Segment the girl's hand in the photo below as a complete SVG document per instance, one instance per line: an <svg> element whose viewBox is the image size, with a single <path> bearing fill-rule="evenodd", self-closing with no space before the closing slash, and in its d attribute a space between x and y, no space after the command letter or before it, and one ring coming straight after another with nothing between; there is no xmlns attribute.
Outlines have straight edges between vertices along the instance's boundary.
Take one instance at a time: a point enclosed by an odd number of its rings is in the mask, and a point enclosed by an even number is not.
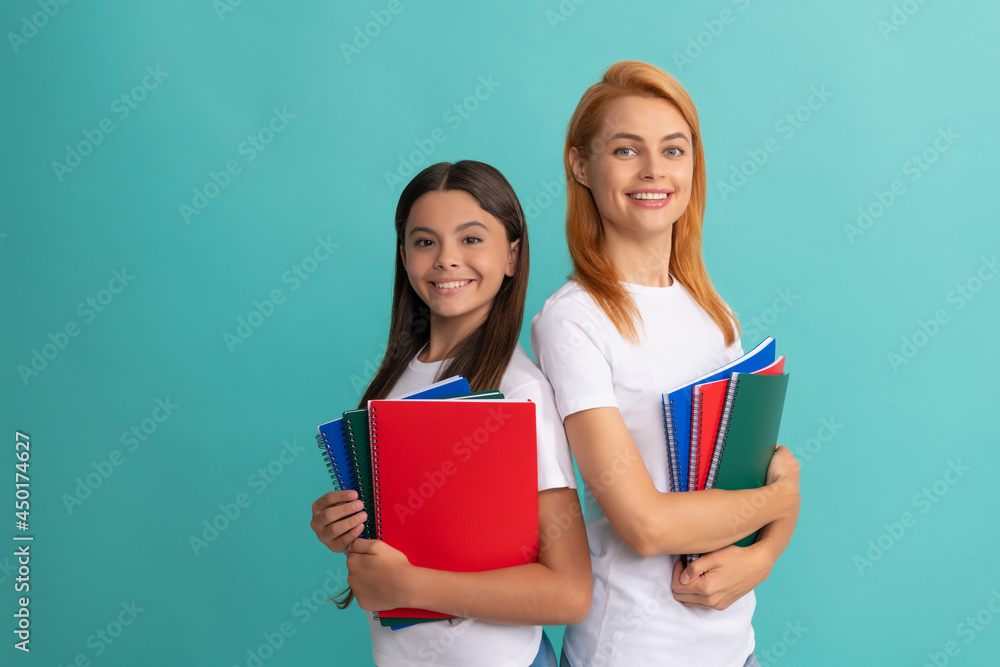
<svg viewBox="0 0 1000 667"><path fill-rule="evenodd" d="M363 503L357 499L357 492L353 490L327 492L312 504L312 519L310 525L320 541L335 553L346 553L350 545L363 531L363 522L367 516L366 512L358 511L363 509Z"/></svg>
<svg viewBox="0 0 1000 667"><path fill-rule="evenodd" d="M352 543L347 557L348 581L360 606L367 611L382 610L413 606L408 594L408 586L413 583L415 567L410 564L406 556L400 551L379 540L359 539Z"/></svg>
<svg viewBox="0 0 1000 667"><path fill-rule="evenodd" d="M672 579L672 587L675 599L690 607L700 607L724 610L769 577L772 563L754 545L744 548L731 545L702 556L684 568L680 559L675 563Z"/></svg>

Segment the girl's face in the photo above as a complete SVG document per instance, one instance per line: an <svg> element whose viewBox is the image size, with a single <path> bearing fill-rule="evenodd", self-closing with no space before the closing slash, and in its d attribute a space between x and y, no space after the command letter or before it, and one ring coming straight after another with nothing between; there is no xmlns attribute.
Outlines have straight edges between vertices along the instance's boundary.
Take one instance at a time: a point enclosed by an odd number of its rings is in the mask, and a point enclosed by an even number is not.
<svg viewBox="0 0 1000 667"><path fill-rule="evenodd" d="M404 242L400 250L403 264L413 289L430 310L432 326L446 320L450 326L457 326L468 333L484 321L505 276L513 276L516 264L519 241L508 243L504 225L495 217L481 208L475 198L464 190L426 192L414 202L404 231Z"/></svg>
<svg viewBox="0 0 1000 667"><path fill-rule="evenodd" d="M575 148L570 150L570 160L575 176L590 189L604 224L614 226L621 232L646 236L669 229L685 210L690 198L694 166L691 130L674 104L660 98L625 96L614 101L608 106L602 127L591 143L591 154L585 158Z"/></svg>

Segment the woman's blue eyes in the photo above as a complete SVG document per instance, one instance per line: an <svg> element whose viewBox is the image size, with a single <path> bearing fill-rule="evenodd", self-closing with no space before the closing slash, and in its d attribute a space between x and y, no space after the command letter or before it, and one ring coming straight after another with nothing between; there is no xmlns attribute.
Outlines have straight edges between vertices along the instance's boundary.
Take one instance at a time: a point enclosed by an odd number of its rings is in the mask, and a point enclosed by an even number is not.
<svg viewBox="0 0 1000 667"><path fill-rule="evenodd" d="M627 156L629 152L632 154L636 154L635 150L629 147L621 147L614 150L614 154L621 156ZM665 150L666 153L671 157L679 157L684 154L683 149L676 147L672 147Z"/></svg>

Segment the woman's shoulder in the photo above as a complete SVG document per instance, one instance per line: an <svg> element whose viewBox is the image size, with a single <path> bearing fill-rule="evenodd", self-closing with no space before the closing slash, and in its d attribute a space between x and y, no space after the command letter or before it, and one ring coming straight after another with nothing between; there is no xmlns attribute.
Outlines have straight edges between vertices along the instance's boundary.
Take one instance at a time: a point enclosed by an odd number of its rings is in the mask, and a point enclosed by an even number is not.
<svg viewBox="0 0 1000 667"><path fill-rule="evenodd" d="M567 318L574 319L582 315L586 315L591 319L600 318L604 313L590 295L577 281L571 278L545 300L542 307L532 319L532 327L546 321L557 321Z"/></svg>

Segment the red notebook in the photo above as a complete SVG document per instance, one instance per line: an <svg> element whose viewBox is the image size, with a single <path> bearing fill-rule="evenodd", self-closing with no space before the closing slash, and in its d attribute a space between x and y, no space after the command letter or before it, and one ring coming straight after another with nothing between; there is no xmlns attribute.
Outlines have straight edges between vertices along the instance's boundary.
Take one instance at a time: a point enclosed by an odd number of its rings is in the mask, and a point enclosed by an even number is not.
<svg viewBox="0 0 1000 667"><path fill-rule="evenodd" d="M697 472L696 484L689 484L688 488L694 490L704 490L707 482L722 413L729 382L728 378L693 386L692 438L692 460L698 463L691 466L691 470ZM783 374L785 357L781 355L770 365L754 373L756 374L774 375Z"/></svg>
<svg viewBox="0 0 1000 667"><path fill-rule="evenodd" d="M538 499L535 406L531 401L487 400L408 400L377 400L369 402L376 536L404 553L413 565L448 571L482 571L536 562L538 545ZM380 618L449 618L447 614L419 609L399 608L379 612Z"/></svg>

